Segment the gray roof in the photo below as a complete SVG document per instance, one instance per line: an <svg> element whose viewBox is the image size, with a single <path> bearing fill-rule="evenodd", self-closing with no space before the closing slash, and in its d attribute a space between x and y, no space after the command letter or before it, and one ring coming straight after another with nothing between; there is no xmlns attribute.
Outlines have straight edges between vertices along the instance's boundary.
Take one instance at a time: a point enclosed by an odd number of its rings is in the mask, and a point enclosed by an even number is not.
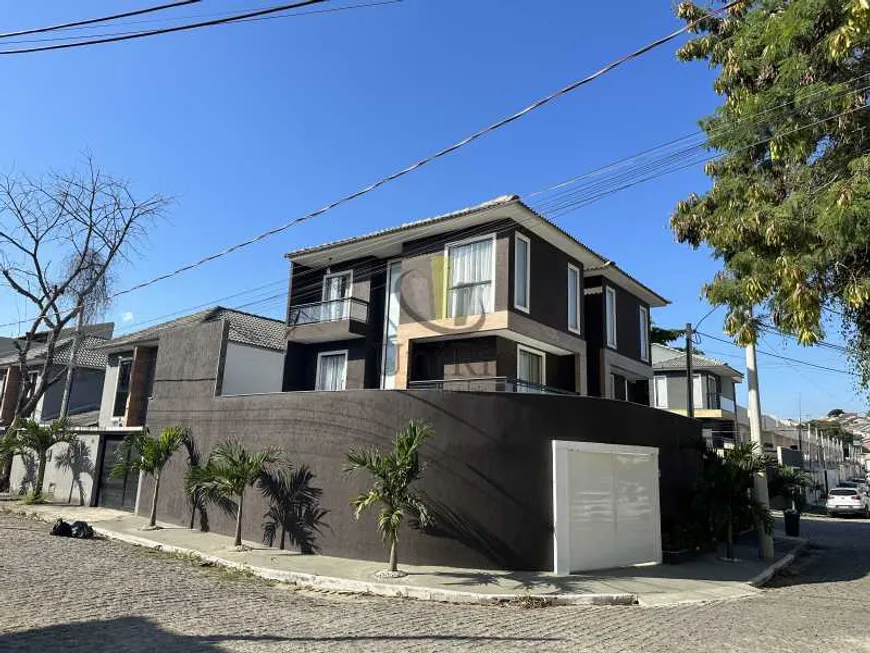
<svg viewBox="0 0 870 653"><path fill-rule="evenodd" d="M76 356L76 366L100 370L105 368L107 361L107 355L98 348L106 343L107 339L94 336L86 333L81 339ZM53 359L53 363L57 365L65 365L69 363L72 351L73 337L69 336L56 341ZM44 362L47 351L47 345L39 343L31 345L27 358L28 362L39 363ZM7 352L0 357L0 367L17 364L19 359L17 349L11 352ZM70 333L66 331L62 333Z"/></svg>
<svg viewBox="0 0 870 653"><path fill-rule="evenodd" d="M554 230L563 239L567 239L571 246L580 248L580 257L586 269L591 270L615 280L625 286L636 294L642 295L651 306L666 306L669 301L621 269L612 261L594 251L556 224L527 205L516 195L503 195L480 204L433 217L414 221L397 226L323 244L294 250L284 255L289 259L294 260L315 254L349 246L403 232L417 230L489 210L513 206L519 207L528 214L530 220L525 223L527 227L535 231L535 224L544 225L550 230L547 234L552 235ZM355 247L358 257L360 249Z"/></svg>
<svg viewBox="0 0 870 653"><path fill-rule="evenodd" d="M663 345L653 343L651 347L652 353L652 366L654 371L687 371L687 356L685 352ZM694 370L702 370L711 371L719 375L734 378L737 382L742 381L743 374L724 362L701 355L692 353L692 366Z"/></svg>
<svg viewBox="0 0 870 653"><path fill-rule="evenodd" d="M162 333L171 329L189 327L216 321L225 320L229 322L229 341L242 344L283 351L286 340L286 330L284 321L264 317L232 309L217 306L208 309L159 324L112 339L104 343L100 348L105 351L121 351L138 345L157 341Z"/></svg>

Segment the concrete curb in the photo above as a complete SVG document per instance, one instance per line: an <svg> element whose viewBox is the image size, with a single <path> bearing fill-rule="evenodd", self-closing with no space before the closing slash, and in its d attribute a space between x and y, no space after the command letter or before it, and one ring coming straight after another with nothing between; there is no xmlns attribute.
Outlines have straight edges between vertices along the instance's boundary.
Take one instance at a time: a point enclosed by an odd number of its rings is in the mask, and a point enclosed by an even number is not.
<svg viewBox="0 0 870 653"><path fill-rule="evenodd" d="M748 585L758 588L762 587L778 572L792 564L803 549L808 545L809 541L803 538L783 538L797 543L792 550L781 559L773 564L756 576L748 581Z"/></svg>
<svg viewBox="0 0 870 653"><path fill-rule="evenodd" d="M221 567L246 572L263 579L291 584L304 589L421 600L459 604L498 605L527 602L540 606L558 605L568 606L638 605L638 595L629 593L591 594L488 594L412 586L402 586L316 575L261 567L231 560L184 547L160 543L147 538L119 532L92 525L95 533L107 539L167 553L192 557ZM0 512L27 517L34 517L46 522L53 522L57 517L23 510L13 510L3 507Z"/></svg>

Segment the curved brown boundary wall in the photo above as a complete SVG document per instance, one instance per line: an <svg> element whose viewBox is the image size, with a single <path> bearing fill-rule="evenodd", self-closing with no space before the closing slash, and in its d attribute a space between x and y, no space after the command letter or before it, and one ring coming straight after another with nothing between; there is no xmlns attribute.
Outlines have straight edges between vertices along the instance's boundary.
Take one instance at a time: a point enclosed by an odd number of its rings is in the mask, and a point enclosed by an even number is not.
<svg viewBox="0 0 870 653"><path fill-rule="evenodd" d="M376 531L374 513L354 522L348 500L367 486L364 475L348 477L343 470L348 449L372 444L386 449L396 431L413 418L428 421L437 432L422 452L428 464L421 487L434 503L438 526L428 532L407 528L400 539L400 561L417 564L537 570L552 570L552 439L652 446L660 448L662 517L665 522L678 510L679 497L692 488L700 467L699 452L690 445L701 438L699 423L667 412L625 402L583 397L430 391L388 391L304 392L215 398L211 389L221 373L214 357L206 355L222 337L213 325L173 332L161 340L154 395L147 414L152 433L172 424L190 427L204 455L225 439L236 438L252 449L279 446L293 463L311 465L323 490L323 506L330 511L319 545L323 554L370 560L386 559L386 551ZM158 517L185 525L189 520L189 507L182 490L186 456L179 452L164 473ZM255 490L245 498L244 538L261 540L265 504ZM231 535L233 521L212 507L209 514L212 530ZM141 512L147 511L151 488L143 486Z"/></svg>

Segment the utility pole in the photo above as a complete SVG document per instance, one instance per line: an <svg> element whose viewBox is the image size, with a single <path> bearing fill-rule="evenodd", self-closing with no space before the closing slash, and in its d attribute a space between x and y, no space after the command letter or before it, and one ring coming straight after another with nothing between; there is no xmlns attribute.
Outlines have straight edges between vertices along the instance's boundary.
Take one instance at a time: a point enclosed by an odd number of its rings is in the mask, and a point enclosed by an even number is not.
<svg viewBox="0 0 870 653"><path fill-rule="evenodd" d="M84 307L83 298L79 297L76 327L70 349L69 358L59 415L60 420L66 418L68 414L71 391L74 381L76 362L84 321Z"/></svg>
<svg viewBox="0 0 870 653"><path fill-rule="evenodd" d="M687 323L685 335L686 341L685 347L686 353L687 385L687 417L694 418L695 412L693 390L694 386L693 379L693 366L692 362L693 352L693 328L691 323Z"/></svg>
<svg viewBox="0 0 870 653"><path fill-rule="evenodd" d="M758 383L756 350L754 342L750 342L746 347L746 361L748 388L748 414L750 425L750 433L751 441L757 445L760 452L763 448L762 437L761 410ZM754 476L754 497L764 508L769 508L769 501L766 470L762 470ZM768 560L774 558L774 548L772 535L767 533L759 523L757 527L759 540L759 551L761 559Z"/></svg>

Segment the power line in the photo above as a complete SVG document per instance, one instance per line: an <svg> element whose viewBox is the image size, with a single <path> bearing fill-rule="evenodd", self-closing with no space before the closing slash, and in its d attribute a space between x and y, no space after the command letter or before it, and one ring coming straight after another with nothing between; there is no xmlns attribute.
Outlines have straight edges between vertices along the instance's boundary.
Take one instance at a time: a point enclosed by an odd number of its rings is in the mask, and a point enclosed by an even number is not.
<svg viewBox="0 0 870 653"><path fill-rule="evenodd" d="M334 13L352 10L378 7L401 3L406 0L383 0L377 2L359 3L323 9L296 12L289 14L268 15L234 20L233 23L241 23L259 21L287 19L321 14ZM142 32L133 30L133 31L103 33L84 37L80 35L39 39L18 39L6 42L10 44L19 44L48 42L71 41L85 38L94 39L105 37L138 34ZM156 19L152 21L133 21L136 22L157 22L176 21L193 17L181 17L170 19ZM205 14L208 15L231 16L236 14L223 12L219 14Z"/></svg>
<svg viewBox="0 0 870 653"><path fill-rule="evenodd" d="M850 376L854 376L854 374L846 370L839 369L820 365L806 361L770 352L756 348L757 353L783 360L788 361L823 370L843 374ZM703 332L697 332L701 335L716 341L737 346L734 342L726 339L717 337Z"/></svg>
<svg viewBox="0 0 870 653"><path fill-rule="evenodd" d="M180 0L177 2L149 7L101 17L70 22L43 27L21 30L12 32L0 33L0 39L67 29L100 23L113 21L118 19L162 11L183 6L199 3L202 0Z"/></svg>
<svg viewBox="0 0 870 653"><path fill-rule="evenodd" d="M176 26L107 37L77 42L8 50L0 50L0 55L24 54L74 48L138 39L159 35L191 30L231 23L243 20L326 2L329 0L299 0L294 3L286 4L238 14L222 18Z"/></svg>
<svg viewBox="0 0 870 653"><path fill-rule="evenodd" d="M517 112L492 124L445 148L373 183L359 190L344 196L321 208L261 233L254 237L170 272L133 286L114 295L118 296L132 292L178 275L261 241L354 200L413 172L434 161L450 154L497 130L518 120L552 102L595 80L613 70L674 39L692 29L702 21L727 10L744 0L733 0L721 8L711 11L703 17L612 62L597 71L558 90L536 101Z"/></svg>

